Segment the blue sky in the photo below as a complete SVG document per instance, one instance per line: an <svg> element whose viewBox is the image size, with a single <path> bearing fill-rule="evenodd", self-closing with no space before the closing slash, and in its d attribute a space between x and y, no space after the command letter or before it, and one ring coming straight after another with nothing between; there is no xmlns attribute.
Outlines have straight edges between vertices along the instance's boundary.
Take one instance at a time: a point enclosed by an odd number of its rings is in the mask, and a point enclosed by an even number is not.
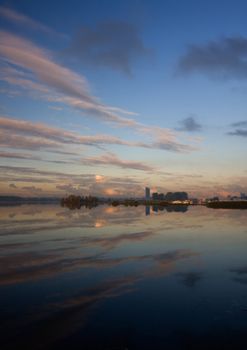
<svg viewBox="0 0 247 350"><path fill-rule="evenodd" d="M247 139L247 40L246 15L247 5L245 1L70 1L52 1L32 2L24 1L0 1L0 87L1 97L0 133L1 159L0 190L2 194L37 195L41 196L74 193L123 196L142 195L144 186L150 186L153 190L166 191L185 190L192 196L228 195L247 191L246 143Z"/></svg>

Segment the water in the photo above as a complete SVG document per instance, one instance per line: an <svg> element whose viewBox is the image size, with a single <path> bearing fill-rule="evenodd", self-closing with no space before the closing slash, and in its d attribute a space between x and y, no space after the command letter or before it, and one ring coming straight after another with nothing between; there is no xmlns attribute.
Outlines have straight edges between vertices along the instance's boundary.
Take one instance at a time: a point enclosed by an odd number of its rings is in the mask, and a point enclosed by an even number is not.
<svg viewBox="0 0 247 350"><path fill-rule="evenodd" d="M177 209L179 211L150 209L140 206L136 208L101 206L91 209L71 210L54 205L26 205L14 207L0 207L1 232L0 237L0 269L1 349L19 349L22 345L27 349L163 349L247 349L247 210L214 210L199 206Z"/></svg>

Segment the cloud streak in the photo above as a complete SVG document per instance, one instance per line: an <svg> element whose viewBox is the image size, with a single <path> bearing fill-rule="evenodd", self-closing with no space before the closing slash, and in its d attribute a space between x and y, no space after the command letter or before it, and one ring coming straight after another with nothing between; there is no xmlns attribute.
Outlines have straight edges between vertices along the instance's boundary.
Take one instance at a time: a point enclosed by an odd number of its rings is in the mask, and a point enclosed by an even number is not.
<svg viewBox="0 0 247 350"><path fill-rule="evenodd" d="M162 129L155 129L155 136L157 140L147 143L132 141L126 141L114 136L106 135L81 135L58 128L51 127L41 123L35 123L28 121L0 117L0 146L16 149L26 149L34 151L46 150L52 153L57 150L67 150L69 146L89 146L100 147L106 145L119 145L129 147L139 147L153 149L158 149L179 152L191 151L190 147L187 148L173 141L174 135L168 132L163 135ZM110 152L96 156L89 156L78 159L80 152L76 150L73 158L70 157L68 161L55 159L54 162L83 164L89 166L112 166L124 169L131 169L150 172L159 170L155 167L139 161L127 160L122 160L116 155ZM12 158L22 159L45 160L40 157L33 156L29 154L13 152L1 152L0 157L14 159ZM144 127L141 131L145 134L150 131ZM52 160L47 160L51 162Z"/></svg>
<svg viewBox="0 0 247 350"><path fill-rule="evenodd" d="M53 92L52 96L55 92L59 95L51 98L51 100L66 104L74 108L85 111L105 121L116 123L123 126L135 126L136 122L132 119L122 117L115 113L113 108L100 103L98 99L90 93L86 79L73 71L58 64L52 58L51 53L38 47L30 41L4 31L0 31L0 54L5 62L15 65L23 70L27 70L33 79L26 79L25 85L35 83L35 78ZM19 80L18 85L22 84Z"/></svg>
<svg viewBox="0 0 247 350"><path fill-rule="evenodd" d="M41 160L41 158L39 157L35 157L31 154L18 153L8 152L0 151L0 158L14 159L18 159L33 160Z"/></svg>
<svg viewBox="0 0 247 350"><path fill-rule="evenodd" d="M8 147L20 149L37 150L44 149L56 152L58 148L61 152L61 147L68 147L69 145L88 146L100 147L104 145L120 145L130 147L135 147L164 150L183 153L194 151L196 148L190 145L186 145L181 143L176 140L176 135L168 129L156 128L154 127L150 129L143 126L139 129L139 133L147 135L151 134L152 138L150 142L132 141L127 141L115 136L102 134L94 135L82 135L59 128L52 127L42 123L36 123L28 121L16 119L11 119L4 116L0 116L0 145L4 147Z"/></svg>
<svg viewBox="0 0 247 350"><path fill-rule="evenodd" d="M67 37L63 34L58 33L49 27L39 22L32 19L26 15L22 14L11 8L10 7L0 6L0 16L5 19L15 24L21 25L29 28L30 29L42 32L48 35L58 36L61 37L65 38Z"/></svg>
<svg viewBox="0 0 247 350"><path fill-rule="evenodd" d="M141 180L129 177L119 178L121 177L107 176L101 177L102 181L98 182L98 176L93 173L88 174L84 172L79 173L52 171L40 170L33 167L4 166L0 166L0 183L6 188L8 183L16 184L17 183L26 183L27 186L37 184L44 184L45 188L43 192L50 195L60 195L63 193L76 193L80 192L85 194L104 195L127 195L132 196L137 194L141 195L143 192L144 185ZM51 190L46 189L48 184L51 186ZM16 189L14 194L17 194ZM23 194L21 191L19 194Z"/></svg>
<svg viewBox="0 0 247 350"><path fill-rule="evenodd" d="M109 153L108 154L104 154L100 156L96 157L86 157L81 160L81 163L88 166L108 166L110 165L115 167L119 167L125 169L131 169L143 171L153 171L156 169L155 168L144 163L137 161L130 161L119 159L115 154Z"/></svg>
<svg viewBox="0 0 247 350"><path fill-rule="evenodd" d="M2 66L0 78L9 84L17 86L29 92L34 97L58 104L66 105L96 118L105 123L128 127L134 129L137 133L142 134L151 135L155 140L150 144L139 142L129 144L137 147L154 148L178 152L192 152L196 147L181 143L178 139L179 135L171 130L164 128L160 128L153 126L147 126L133 119L125 116L131 116L136 115L136 113L116 107L106 105L102 103L90 92L87 80L82 76L71 70L55 62L50 52L39 47L30 41L4 31L0 31L0 55L2 58ZM127 145L127 143L116 138L111 143L118 144L123 144ZM56 138L49 141L53 143L52 147L56 147ZM108 139L108 144L113 137L103 137ZM29 140L23 140L23 143L27 144ZM36 148L41 147L38 142ZM22 142L19 138L16 143Z"/></svg>

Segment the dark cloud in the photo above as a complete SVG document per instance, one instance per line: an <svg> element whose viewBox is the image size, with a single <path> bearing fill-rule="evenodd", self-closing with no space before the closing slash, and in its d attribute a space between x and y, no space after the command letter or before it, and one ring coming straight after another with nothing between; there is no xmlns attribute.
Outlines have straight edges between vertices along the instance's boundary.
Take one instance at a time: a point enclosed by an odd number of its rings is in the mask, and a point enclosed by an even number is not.
<svg viewBox="0 0 247 350"><path fill-rule="evenodd" d="M231 127L235 128L235 130L228 132L228 135L244 137L247 137L247 121L238 121L240 122L233 123L232 122Z"/></svg>
<svg viewBox="0 0 247 350"><path fill-rule="evenodd" d="M247 129L237 129L233 131L228 133L228 135L237 136L243 137L247 137Z"/></svg>
<svg viewBox="0 0 247 350"><path fill-rule="evenodd" d="M136 27L130 23L118 21L109 21L107 22L99 23L96 28L91 28L84 25L78 32L67 52L83 62L85 62L95 66L101 66L119 70L129 75L131 74L132 63L138 58L148 56L151 52L151 50L146 48L142 40Z"/></svg>
<svg viewBox="0 0 247 350"><path fill-rule="evenodd" d="M190 116L180 121L181 127L177 129L181 131L193 132L196 131L200 131L202 128L201 124L200 124L195 120L194 116Z"/></svg>
<svg viewBox="0 0 247 350"><path fill-rule="evenodd" d="M232 123L231 126L234 127L247 127L247 121L238 121L240 122Z"/></svg>
<svg viewBox="0 0 247 350"><path fill-rule="evenodd" d="M178 73L187 74L189 73L200 72L212 77L227 79L247 79L247 38L240 36L223 38L216 41L211 41L203 45L191 45L187 48L187 52L180 59L178 63Z"/></svg>

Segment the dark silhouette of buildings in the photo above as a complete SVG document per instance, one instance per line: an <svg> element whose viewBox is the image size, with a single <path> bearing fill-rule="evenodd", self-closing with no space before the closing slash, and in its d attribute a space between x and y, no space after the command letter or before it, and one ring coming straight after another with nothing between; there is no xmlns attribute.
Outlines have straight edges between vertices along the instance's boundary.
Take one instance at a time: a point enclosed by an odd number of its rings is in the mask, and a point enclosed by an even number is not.
<svg viewBox="0 0 247 350"><path fill-rule="evenodd" d="M166 196L165 194L156 192L152 194L152 199L155 200L175 201L183 201L188 200L188 196L187 192L167 192Z"/></svg>
<svg viewBox="0 0 247 350"><path fill-rule="evenodd" d="M150 188L146 187L145 190L145 198L146 200L150 200Z"/></svg>

